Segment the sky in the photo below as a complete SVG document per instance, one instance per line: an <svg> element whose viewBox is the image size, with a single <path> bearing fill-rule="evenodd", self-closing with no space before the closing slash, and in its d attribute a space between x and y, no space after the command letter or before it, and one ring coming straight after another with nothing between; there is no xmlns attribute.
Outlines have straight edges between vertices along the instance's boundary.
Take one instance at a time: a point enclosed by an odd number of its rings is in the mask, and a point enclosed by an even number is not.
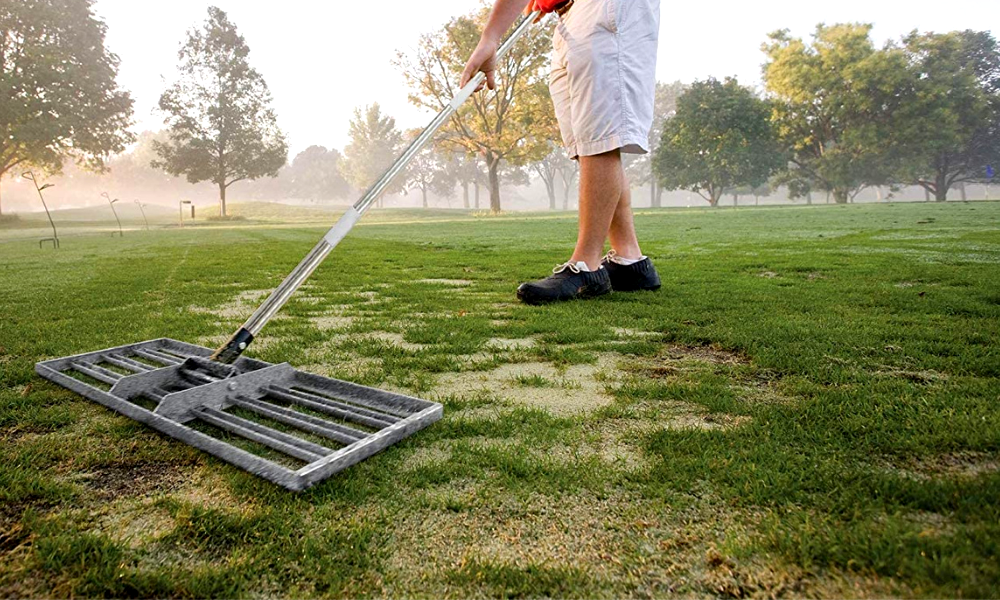
<svg viewBox="0 0 1000 600"><path fill-rule="evenodd" d="M288 0L282 2L247 0L175 0L156 2L129 0L96 0L95 11L108 25L107 45L121 60L119 84L134 95L136 131L162 128L162 117L154 111L160 94L176 74L177 52L187 30L204 22L211 3L227 11L251 47L251 63L262 73L271 89L280 125L286 133L293 155L313 144L342 148L346 142L348 123L356 107L378 102L400 127L422 127L431 117L409 105L401 74L391 63L398 51L411 52L421 34L433 31L453 17L476 9L478 0L385 0L365 2ZM657 73L659 81L683 81L734 76L748 86L760 82L761 46L769 32L787 28L796 36L808 37L818 23L863 22L875 24L873 37L878 45L914 30L940 32L961 29L987 29L1000 38L1000 3L995 0L952 0L945 5L925 0L846 0L817 2L783 0L662 3Z"/></svg>

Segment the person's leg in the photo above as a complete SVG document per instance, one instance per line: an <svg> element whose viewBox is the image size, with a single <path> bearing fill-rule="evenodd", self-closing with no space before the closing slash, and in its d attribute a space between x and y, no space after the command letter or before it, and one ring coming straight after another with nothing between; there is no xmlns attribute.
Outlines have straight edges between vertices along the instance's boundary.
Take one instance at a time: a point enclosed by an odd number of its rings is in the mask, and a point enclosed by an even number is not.
<svg viewBox="0 0 1000 600"><path fill-rule="evenodd" d="M642 254L635 230L631 204L630 187L623 168L622 176L623 180L621 196L616 207L609 231L610 245L617 255L625 259L636 260L641 258Z"/></svg>
<svg viewBox="0 0 1000 600"><path fill-rule="evenodd" d="M617 149L612 151L590 156L579 156L580 166L579 197L579 227L577 244L571 262L584 262L593 271L599 270L606 240L618 206L627 192L620 153Z"/></svg>

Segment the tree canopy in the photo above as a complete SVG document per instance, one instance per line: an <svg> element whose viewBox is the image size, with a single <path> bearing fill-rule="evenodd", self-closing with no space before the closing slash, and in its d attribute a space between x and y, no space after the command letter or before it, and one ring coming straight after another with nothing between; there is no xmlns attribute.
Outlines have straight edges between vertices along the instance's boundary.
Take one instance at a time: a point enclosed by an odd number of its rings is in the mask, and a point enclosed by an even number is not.
<svg viewBox="0 0 1000 600"><path fill-rule="evenodd" d="M501 211L500 185L504 161L516 167L542 159L548 152L550 140L558 135L547 85L548 54L551 47L551 36L543 27L530 30L497 65L497 90L473 95L442 130L443 143L480 156L487 170L492 213ZM411 89L410 102L416 106L436 112L444 108L459 91L458 84L466 60L475 47L489 13L486 7L472 14L454 19L438 31L422 36L414 53L409 56L400 54L396 62Z"/></svg>
<svg viewBox="0 0 1000 600"><path fill-rule="evenodd" d="M17 168L32 166L51 173L58 172L68 156L90 169L101 170L109 157L122 151L134 138L127 130L131 123L133 100L116 83L119 60L105 48L106 25L94 16L91 0L8 0L0 3L0 177Z"/></svg>
<svg viewBox="0 0 1000 600"><path fill-rule="evenodd" d="M382 113L378 102L363 108L356 108L349 126L349 141L344 150L341 171L348 182L357 189L367 189L390 165L400 152L403 144L403 134L397 129L395 119ZM405 177L397 177L386 190L386 193L397 193L403 191L406 185Z"/></svg>
<svg viewBox="0 0 1000 600"><path fill-rule="evenodd" d="M288 148L271 105L271 95L264 79L249 63L249 47L225 12L216 7L209 7L207 20L202 27L190 31L179 53L180 78L161 95L159 106L166 116L164 123L169 127L169 142L155 142L158 159L155 165L174 175L184 175L191 184L211 180L219 189L220 215L226 216L226 191L234 182L276 176L287 160Z"/></svg>
<svg viewBox="0 0 1000 600"><path fill-rule="evenodd" d="M713 79L694 83L678 100L676 114L665 122L654 166L660 182L665 189L687 189L697 193L715 207L726 190L740 186L756 187L762 184L786 162L770 122L771 107L731 77L723 82Z"/></svg>
<svg viewBox="0 0 1000 600"><path fill-rule="evenodd" d="M871 25L841 24L832 26L818 25L811 44L790 36L786 30L773 33L763 49L768 58L764 68L764 81L774 101L774 120L780 140L791 152L792 167L781 181L787 184L793 197L804 195L812 188L832 192L837 203L845 203L865 187L890 184L905 151L906 137L900 134L898 112L908 95L905 89L910 80L906 55L897 48L876 49L870 38Z"/></svg>
<svg viewBox="0 0 1000 600"><path fill-rule="evenodd" d="M923 186L939 201L946 200L949 189L955 184L982 181L988 165L1000 165L1000 47L988 32L959 31L943 34L911 34L904 39L904 47L909 59L912 81L911 96L896 116L900 124L898 131L908 132L907 148L909 160L899 179Z"/></svg>

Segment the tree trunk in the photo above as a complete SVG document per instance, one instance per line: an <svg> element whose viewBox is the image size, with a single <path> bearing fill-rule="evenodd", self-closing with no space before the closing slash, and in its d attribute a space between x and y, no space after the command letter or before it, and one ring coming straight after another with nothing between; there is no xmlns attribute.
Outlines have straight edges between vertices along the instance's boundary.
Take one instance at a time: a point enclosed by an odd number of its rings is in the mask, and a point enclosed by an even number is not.
<svg viewBox="0 0 1000 600"><path fill-rule="evenodd" d="M929 202L931 200L930 191L927 187L924 187L925 199L926 202Z"/></svg>
<svg viewBox="0 0 1000 600"><path fill-rule="evenodd" d="M563 179L563 199L562 206L563 210L569 210L569 205L570 187Z"/></svg>
<svg viewBox="0 0 1000 600"><path fill-rule="evenodd" d="M755 200L755 206L759 206L759 195L755 194L754 196Z"/></svg>
<svg viewBox="0 0 1000 600"><path fill-rule="evenodd" d="M849 201L849 192L844 189L838 188L833 190L833 194L834 200L836 204L847 204Z"/></svg>
<svg viewBox="0 0 1000 600"><path fill-rule="evenodd" d="M1 218L3 214L2 207L2 181L3 173L0 173L0 216Z"/></svg>
<svg viewBox="0 0 1000 600"><path fill-rule="evenodd" d="M734 208L738 207L738 194L733 193L735 194L732 195L733 199L733 204Z"/></svg>
<svg viewBox="0 0 1000 600"><path fill-rule="evenodd" d="M499 214L501 210L500 185L499 170L500 158L488 158L488 171L490 191L490 212L493 214Z"/></svg>
<svg viewBox="0 0 1000 600"><path fill-rule="evenodd" d="M463 195L463 206L466 210L470 208L469 181L462 181Z"/></svg>
<svg viewBox="0 0 1000 600"><path fill-rule="evenodd" d="M663 188L657 183L656 196L656 207L658 208L662 207L662 202Z"/></svg>
<svg viewBox="0 0 1000 600"><path fill-rule="evenodd" d="M807 194L806 199L807 197L807 205L812 205L813 201L812 193L810 190Z"/></svg>
<svg viewBox="0 0 1000 600"><path fill-rule="evenodd" d="M947 180L947 174L941 171L936 174L934 190L935 192L935 200L938 202L942 202L947 201L947 198L949 187Z"/></svg>
<svg viewBox="0 0 1000 600"><path fill-rule="evenodd" d="M549 209L555 212L556 208L556 202L555 179L553 175L553 178L547 180L543 178L548 196L549 200Z"/></svg>
<svg viewBox="0 0 1000 600"><path fill-rule="evenodd" d="M964 182L959 184L959 188L961 200L964 202L968 201L967 200L967 196L965 183Z"/></svg>
<svg viewBox="0 0 1000 600"><path fill-rule="evenodd" d="M650 177L650 208L657 208L656 179L655 177Z"/></svg>
<svg viewBox="0 0 1000 600"><path fill-rule="evenodd" d="M428 209L428 201L427 192L426 188L421 187L422 201L422 207L426 209L427 207Z"/></svg>
<svg viewBox="0 0 1000 600"><path fill-rule="evenodd" d="M223 217L227 216L226 198L227 186L223 183L219 184L220 202L220 216Z"/></svg>
<svg viewBox="0 0 1000 600"><path fill-rule="evenodd" d="M479 211L480 208L480 186L478 181L474 181L474 208Z"/></svg>

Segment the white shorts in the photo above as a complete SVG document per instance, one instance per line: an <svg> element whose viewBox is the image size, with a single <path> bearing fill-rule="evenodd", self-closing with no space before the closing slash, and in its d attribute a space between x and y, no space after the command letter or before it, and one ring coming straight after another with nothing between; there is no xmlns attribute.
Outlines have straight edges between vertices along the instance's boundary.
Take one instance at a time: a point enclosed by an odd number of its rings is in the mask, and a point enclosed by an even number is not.
<svg viewBox="0 0 1000 600"><path fill-rule="evenodd" d="M554 50L549 85L564 144L572 158L595 155L618 149L626 153L644 154L649 151L649 133L652 122L656 77L655 73L660 15L660 0L575 0L573 6L559 19L554 37Z"/></svg>

